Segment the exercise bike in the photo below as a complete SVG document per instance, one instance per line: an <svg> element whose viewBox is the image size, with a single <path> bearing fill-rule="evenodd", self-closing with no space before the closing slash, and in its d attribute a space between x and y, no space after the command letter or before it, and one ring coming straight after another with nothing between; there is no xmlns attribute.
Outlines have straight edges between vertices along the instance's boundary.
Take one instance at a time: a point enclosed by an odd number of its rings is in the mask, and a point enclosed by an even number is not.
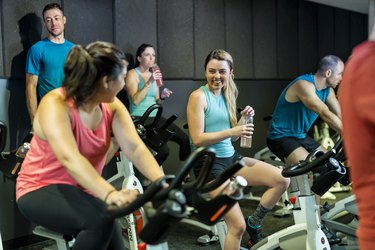
<svg viewBox="0 0 375 250"><path fill-rule="evenodd" d="M175 132L168 129L168 126L174 122L178 115L172 115L165 123L160 125L160 118L163 110L162 106L158 104L154 104L147 109L143 116L138 119L133 119L138 135L140 136L147 146L151 148L151 152L155 152L156 147L161 147L170 140L174 133ZM146 212L143 207L126 216L118 218L123 234L123 241L126 248L132 250L136 250L143 244L137 236L140 232L140 231L147 222ZM135 174L133 164L125 156L121 150L115 154L116 160L117 173L107 180L117 188L137 189L141 195L144 191L142 183ZM146 124L146 121L152 112L157 112L151 123ZM157 247L155 246L151 249L167 249L167 247L164 243Z"/></svg>
<svg viewBox="0 0 375 250"><path fill-rule="evenodd" d="M305 161L287 167L282 170L283 177L296 177L300 194L298 195L296 205L293 210L295 225L289 227L275 233L265 238L253 246L251 249L275 249L279 248L284 249L299 249L316 250L323 249L327 250L331 249L327 239L320 226L319 213L319 207L316 203L315 198L315 194L322 195L341 178L345 175L346 169L335 157L342 147L341 139L331 150L325 153L321 151L317 150L310 154ZM308 178L308 173L316 170L321 167L322 171L311 187Z"/></svg>
<svg viewBox="0 0 375 250"><path fill-rule="evenodd" d="M215 197L209 197L207 193L219 187L243 166L242 162L238 162L229 168L214 181L209 184L205 184L211 170L215 156L214 150L208 148L200 147L191 154L175 177L169 183L169 187L161 190L157 191L157 193L149 194L149 189L154 189L155 183L152 183L150 187L133 203L129 207L123 208L110 207L107 212L114 217L121 217L139 208L149 201L153 201L157 206L156 212L149 218L148 222L138 236L146 243L151 246L165 242L168 234L182 219L187 217L187 206L193 206L197 211L197 218L203 223L210 225L217 223L242 197L242 188L248 183L244 183L241 187L232 194L222 194ZM187 184L183 182L191 170L196 165L202 166L202 170L196 180ZM141 199L143 202L136 202Z"/></svg>

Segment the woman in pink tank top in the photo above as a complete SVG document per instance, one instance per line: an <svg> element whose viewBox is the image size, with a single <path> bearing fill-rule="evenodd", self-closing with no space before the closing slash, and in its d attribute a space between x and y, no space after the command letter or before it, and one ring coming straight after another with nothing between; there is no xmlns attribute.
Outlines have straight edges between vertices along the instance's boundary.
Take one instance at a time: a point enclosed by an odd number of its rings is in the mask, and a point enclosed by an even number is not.
<svg viewBox="0 0 375 250"><path fill-rule="evenodd" d="M127 71L124 53L112 44L104 42L94 42L85 47L78 45L71 48L64 67L64 78L62 87L49 92L40 102L33 123L34 137L17 180L16 193L18 206L21 212L31 221L62 234L77 236L73 249L124 249L120 231L114 220L105 215L106 205L126 206L138 196L136 191L127 189L117 190L101 176L104 165L113 155L119 145L128 159L134 163L142 174L153 181L163 176L161 169L138 135L128 111L116 96L123 87ZM111 141L111 134L115 139Z"/></svg>

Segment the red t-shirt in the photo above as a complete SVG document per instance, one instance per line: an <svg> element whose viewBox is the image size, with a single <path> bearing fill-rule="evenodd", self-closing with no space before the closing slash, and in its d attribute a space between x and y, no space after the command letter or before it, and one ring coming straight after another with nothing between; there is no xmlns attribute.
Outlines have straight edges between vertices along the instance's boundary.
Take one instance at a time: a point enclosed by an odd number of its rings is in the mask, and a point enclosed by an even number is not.
<svg viewBox="0 0 375 250"><path fill-rule="evenodd" d="M21 170L17 179L16 190L16 197L17 201L23 195L27 193L51 184L67 184L76 186L80 186L69 174L66 169L57 159L50 146L47 141L40 139L36 133L31 141L31 146L22 165ZM80 119L78 111L74 106L72 101L68 101L67 104L70 110L71 125L73 133L77 143L80 153L87 158L100 175L101 174L106 160L106 154L110 144L111 134L112 113L107 103L100 104L102 112L102 119L98 127L94 130L86 128Z"/></svg>
<svg viewBox="0 0 375 250"><path fill-rule="evenodd" d="M339 99L342 110L343 132L344 146L349 162L354 193L357 201L360 220L359 230L357 232L361 249L375 249L375 200L373 195L375 191L375 42L365 42L355 47L345 69L342 82L339 89Z"/></svg>

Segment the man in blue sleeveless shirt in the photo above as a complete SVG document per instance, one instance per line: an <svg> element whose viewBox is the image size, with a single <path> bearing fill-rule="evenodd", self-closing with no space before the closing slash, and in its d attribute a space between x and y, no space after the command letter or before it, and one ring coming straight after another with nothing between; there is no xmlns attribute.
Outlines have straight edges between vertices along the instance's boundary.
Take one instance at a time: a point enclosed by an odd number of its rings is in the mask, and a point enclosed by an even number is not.
<svg viewBox="0 0 375 250"><path fill-rule="evenodd" d="M310 152L320 147L319 143L315 141L306 134L316 120L318 116L337 132L341 133L342 127L340 107L333 89L337 87L341 80L344 69L344 64L342 60L336 56L329 55L322 58L319 63L317 72L314 74L307 74L300 76L287 85L281 94L277 102L272 118L267 138L267 145L272 152L283 161L289 164L293 164L298 163L306 158ZM342 240L329 231L324 225L322 228L331 244L339 243Z"/></svg>
<svg viewBox="0 0 375 250"><path fill-rule="evenodd" d="M66 22L66 18L60 5L56 3L46 4L43 10L42 14L45 25L48 32L48 36L35 44L29 49L26 62L26 95L27 105L32 125L37 106L38 100L40 100L45 94L54 89L61 86L64 74L63 71L65 60L70 49L74 44L64 38L64 27Z"/></svg>

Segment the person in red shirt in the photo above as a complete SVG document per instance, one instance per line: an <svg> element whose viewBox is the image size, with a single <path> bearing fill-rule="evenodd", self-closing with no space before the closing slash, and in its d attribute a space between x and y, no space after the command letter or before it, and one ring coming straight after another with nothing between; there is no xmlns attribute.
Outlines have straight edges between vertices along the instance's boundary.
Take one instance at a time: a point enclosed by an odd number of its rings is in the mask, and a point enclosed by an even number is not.
<svg viewBox="0 0 375 250"><path fill-rule="evenodd" d="M339 90L339 100L342 110L343 134L344 148L347 156L351 171L351 176L353 191L356 197L356 201L358 205L359 221L359 226L357 232L360 250L370 250L375 249L375 201L373 198L373 193L375 189L375 145L374 141L375 135L375 64L375 28L370 35L369 40L355 47L345 69L342 83Z"/></svg>

